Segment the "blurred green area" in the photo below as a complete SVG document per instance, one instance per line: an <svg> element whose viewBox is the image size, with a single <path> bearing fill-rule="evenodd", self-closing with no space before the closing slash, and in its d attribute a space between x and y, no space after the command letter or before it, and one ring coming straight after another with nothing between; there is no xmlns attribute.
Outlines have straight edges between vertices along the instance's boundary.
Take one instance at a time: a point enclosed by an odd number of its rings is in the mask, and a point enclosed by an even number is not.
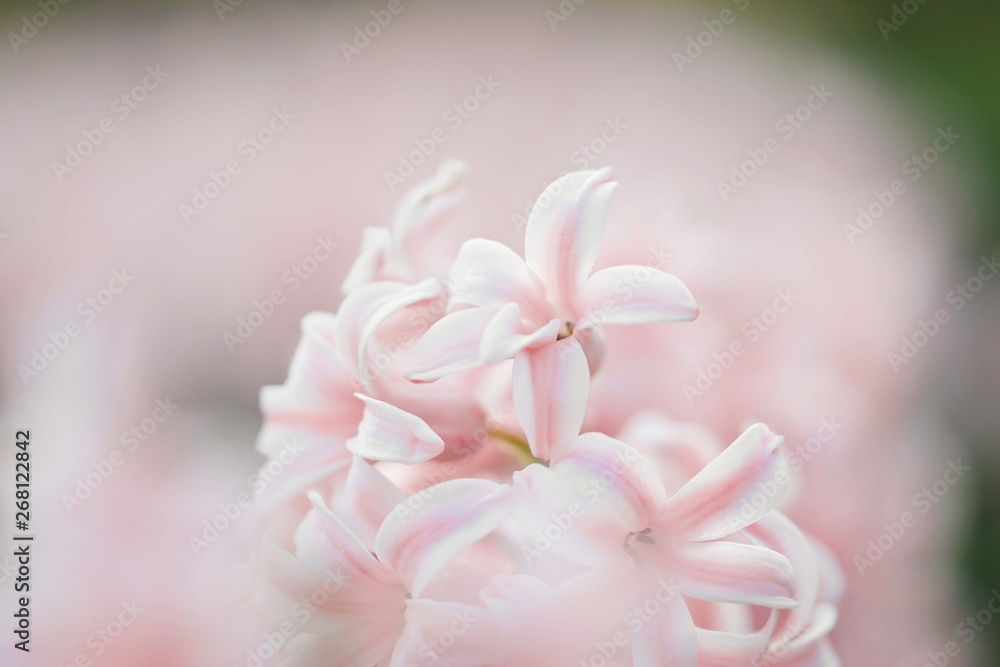
<svg viewBox="0 0 1000 667"><path fill-rule="evenodd" d="M823 46L871 75L900 106L918 119L926 119L930 126L946 121L962 128L974 141L968 151L979 168L968 183L975 197L977 229L969 238L966 254L972 259L1000 244L1000 115L1000 3L987 0L838 0L831 2L796 2L772 0L751 0L756 6L752 18L795 42L802 42L812 49Z"/></svg>
<svg viewBox="0 0 1000 667"><path fill-rule="evenodd" d="M971 264L1000 247L1000 40L1000 3L983 0L921 0L876 2L857 0L830 2L783 2L776 0L753 0L757 6L754 16L765 29L775 28L789 38L808 43L810 48L825 47L869 73L900 106L931 127L952 122L973 140L966 145L972 167L967 175L975 228L966 237L965 257ZM972 465L976 477L969 487L969 505L962 528L963 539L956 555L956 566L967 613L974 614L1000 583L1000 491L988 465ZM1000 664L1000 632L990 627L976 647L982 651L981 664ZM968 437L963 455L986 451L997 445L993 442L971 442Z"/></svg>
<svg viewBox="0 0 1000 667"><path fill-rule="evenodd" d="M988 0L842 0L822 2L796 2L773 0L752 0L756 7L752 15L762 28L812 49L826 48L869 74L899 106L930 127L952 123L973 140L965 143L970 167L966 181L972 196L973 229L965 237L964 257L971 263L1000 248L1000 38L1000 3ZM973 465L974 480L969 486L968 504L961 532L963 539L956 553L956 567L966 614L975 614L989 596L989 591L1000 585L1000 490L988 464ZM1000 632L990 627L977 643L981 665L1000 665ZM975 454L996 446L996 442L975 442L967 435L962 455L976 458Z"/></svg>

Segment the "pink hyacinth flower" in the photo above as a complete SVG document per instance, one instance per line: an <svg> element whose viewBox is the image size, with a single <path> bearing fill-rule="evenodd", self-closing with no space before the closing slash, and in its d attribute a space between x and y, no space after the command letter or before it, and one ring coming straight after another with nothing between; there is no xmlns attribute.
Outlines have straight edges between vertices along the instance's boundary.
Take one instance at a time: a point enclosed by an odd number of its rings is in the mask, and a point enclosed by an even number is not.
<svg viewBox="0 0 1000 667"><path fill-rule="evenodd" d="M524 259L503 244L485 239L473 239L462 245L449 277L451 312L431 327L414 353L414 366L407 376L416 381L433 381L449 373L474 366L495 363L574 335L584 342L595 371L600 355L600 341L585 332L601 324L636 324L693 320L699 312L693 298L681 280L660 270L638 265L616 266L591 274L602 240L612 191L615 186L610 169L573 172L552 183L539 197L526 223Z"/></svg>

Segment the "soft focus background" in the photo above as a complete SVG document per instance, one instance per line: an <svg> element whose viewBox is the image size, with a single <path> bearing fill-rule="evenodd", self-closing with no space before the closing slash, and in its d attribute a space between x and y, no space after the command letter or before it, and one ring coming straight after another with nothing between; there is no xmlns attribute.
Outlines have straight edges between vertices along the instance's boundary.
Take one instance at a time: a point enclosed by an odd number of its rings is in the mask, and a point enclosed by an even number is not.
<svg viewBox="0 0 1000 667"><path fill-rule="evenodd" d="M925 665L952 640L962 648L947 664L1000 665L1000 635L988 605L1000 585L1000 284L987 261L1000 249L1000 14L990 2L582 1L503 3L415 0L324 3L205 0L180 2L5 1L0 14L0 377L4 545L11 544L14 431L31 428L33 446L33 653L14 652L4 625L3 665L245 665L244 649L229 631L229 603L241 586L231 567L245 559L235 498L253 486L258 388L283 380L304 313L336 308L364 226L388 224L397 199L449 157L470 162L469 194L452 224L458 239L480 234L521 248L520 221L544 185L569 169L613 165L621 183L612 212L608 252L639 260L660 256L702 302L703 322L673 337L661 373L606 390L606 401L593 417L616 428L635 402L667 408L676 418L700 420L727 439L750 418L765 418L800 448L831 418L843 424L807 466L796 520L829 543L842 562L850 586L834 641L845 665ZM682 391L787 287L798 295L796 305L696 401ZM956 460L969 467L868 570L855 564L890 524ZM729 179L766 144L779 146L743 182ZM13 608L10 557L0 557L5 619ZM621 353L635 369L648 362L642 346ZM891 361L913 344L912 360ZM859 228L859 208L873 216ZM718 183L737 185L723 198Z"/></svg>

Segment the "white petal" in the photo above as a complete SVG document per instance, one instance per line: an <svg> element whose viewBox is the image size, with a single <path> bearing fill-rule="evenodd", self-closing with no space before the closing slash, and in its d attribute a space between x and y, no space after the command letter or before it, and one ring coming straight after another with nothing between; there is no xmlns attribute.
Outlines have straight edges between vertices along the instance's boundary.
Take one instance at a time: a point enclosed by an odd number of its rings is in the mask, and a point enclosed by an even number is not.
<svg viewBox="0 0 1000 667"><path fill-rule="evenodd" d="M795 578L791 565L786 557L765 547L731 542L694 542L673 544L657 553L661 560L661 565L677 583L677 587L685 596L720 602L735 602L783 609L795 607L798 603L794 600Z"/></svg>
<svg viewBox="0 0 1000 667"><path fill-rule="evenodd" d="M420 418L388 403L364 395L356 394L365 404L364 416L359 426L358 434L347 442L347 448L357 455L370 460L389 461L412 464L427 461L439 455L444 450L444 441Z"/></svg>
<svg viewBox="0 0 1000 667"><path fill-rule="evenodd" d="M342 284L342 291L346 294L363 285L372 282L377 276L392 242L391 235L388 229L380 227L367 227L363 230L359 254L344 280Z"/></svg>
<svg viewBox="0 0 1000 667"><path fill-rule="evenodd" d="M525 431L532 453L537 457L548 460L557 446L578 435L584 419L589 395L590 374L586 358L579 344L571 337L534 350L523 350L515 359L513 374L513 396L516 412Z"/></svg>
<svg viewBox="0 0 1000 667"><path fill-rule="evenodd" d="M572 312L577 291L592 269L602 241L611 194L615 187L610 168L597 171L581 171L568 174L549 185L534 205L527 222L525 241L525 258L528 265L545 285L549 300L563 312Z"/></svg>
<svg viewBox="0 0 1000 667"><path fill-rule="evenodd" d="M810 622L820 590L820 567L817 555L809 541L799 528L786 516L777 511L772 511L745 530L745 534L756 543L785 555L789 560L795 573L796 581L795 597L800 605L789 613L777 631L778 635L789 632L798 633Z"/></svg>
<svg viewBox="0 0 1000 667"><path fill-rule="evenodd" d="M356 365L359 380L365 391L372 393L371 383L375 376L376 365L370 362L370 357L376 352L373 337L378 327L390 317L406 307L438 296L441 290L440 284L435 279L429 278L414 285L388 281L371 283L352 292L343 302L338 317L338 343L343 357Z"/></svg>
<svg viewBox="0 0 1000 667"><path fill-rule="evenodd" d="M551 467L563 479L569 481L591 498L598 498L607 503L618 512L631 530L637 532L649 527L658 516L667 499L667 495L656 469L639 451L626 444L600 433L586 433L571 441L569 445L557 449L552 458Z"/></svg>
<svg viewBox="0 0 1000 667"><path fill-rule="evenodd" d="M664 601L658 597L654 598L658 604L656 614L633 616L633 622L639 627L633 628L632 637L633 661L634 667L692 667L703 664L700 660L694 622L682 597L675 591L669 590Z"/></svg>
<svg viewBox="0 0 1000 667"><path fill-rule="evenodd" d="M480 345L486 328L494 317L494 313L484 308L471 308L446 315L432 325L410 351L408 357L409 367L404 376L415 382L431 382L452 373L473 368L479 365Z"/></svg>
<svg viewBox="0 0 1000 667"><path fill-rule="evenodd" d="M394 507L406 497L402 490L374 467L359 456L353 456L351 464L343 483L336 485L330 504L332 511L340 517L365 544L369 550L374 550L375 535L385 518Z"/></svg>
<svg viewBox="0 0 1000 667"><path fill-rule="evenodd" d="M548 557L554 556L568 562L587 567L596 567L626 557L622 548L630 529L610 505L579 487L572 478L564 478L556 471L539 464L534 464L514 473L511 487L514 500L513 517L523 531L525 540L521 553L526 572L537 563L549 564Z"/></svg>
<svg viewBox="0 0 1000 667"><path fill-rule="evenodd" d="M712 540L731 534L752 523L769 512L783 499L788 486L789 476L787 463L777 450L783 440L762 424L755 424L749 428L720 455L680 489L668 502L662 519L670 525L674 534L689 540Z"/></svg>
<svg viewBox="0 0 1000 667"><path fill-rule="evenodd" d="M756 633L745 635L714 631L698 628L697 633L698 652L699 656L698 663L699 667L730 667L734 665L743 665L752 666L760 663L756 662L767 650L768 638L766 634Z"/></svg>
<svg viewBox="0 0 1000 667"><path fill-rule="evenodd" d="M479 349L480 362L484 364L493 364L515 357L522 349L535 347L544 342L556 340L560 327L560 321L554 320L532 332L523 333L524 326L521 319L520 309L517 303L509 303L499 310L484 330Z"/></svg>
<svg viewBox="0 0 1000 667"><path fill-rule="evenodd" d="M604 324L615 324L624 325L688 321L696 318L699 310L687 287L677 277L649 267L624 265L610 268L599 271L586 280L581 290L579 301L580 312L577 327L583 329Z"/></svg>
<svg viewBox="0 0 1000 667"><path fill-rule="evenodd" d="M376 552L381 560L390 564L400 576L413 596L418 597L438 572L445 568L454 557L493 531L509 514L512 500L509 487L485 480L464 478L452 480L424 489L398 505L383 523L376 538Z"/></svg>
<svg viewBox="0 0 1000 667"><path fill-rule="evenodd" d="M447 160L441 164L432 178L419 184L407 192L398 205L394 218L392 233L397 246L403 243L407 236L422 229L428 222L445 210L452 207L461 196L461 189L469 169L467 163L457 160Z"/></svg>
<svg viewBox="0 0 1000 667"><path fill-rule="evenodd" d="M498 242L484 239L472 239L463 244L449 275L450 303L484 307L495 311L512 302L520 305L526 318L551 319L550 309L545 300L545 288L539 279L528 267L524 260L508 247Z"/></svg>

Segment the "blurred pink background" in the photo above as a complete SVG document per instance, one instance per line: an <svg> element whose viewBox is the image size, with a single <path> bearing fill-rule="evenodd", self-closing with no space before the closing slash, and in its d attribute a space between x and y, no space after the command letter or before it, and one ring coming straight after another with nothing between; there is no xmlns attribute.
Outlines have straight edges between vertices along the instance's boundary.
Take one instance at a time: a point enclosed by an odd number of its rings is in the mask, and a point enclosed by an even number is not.
<svg viewBox="0 0 1000 667"><path fill-rule="evenodd" d="M861 577L851 562L956 455L954 428L943 416L935 367L990 383L982 366L942 355L945 337L987 345L994 307L957 321L896 373L885 360L968 276L956 257L968 216L958 163L943 161L909 189L853 244L844 230L900 172L900 164L932 143L938 129L913 119L859 72L825 53L792 47L750 27L725 32L680 73L672 55L719 12L589 2L551 29L544 5L407 3L349 63L341 47L385 5L238 5L221 20L209 2L140 22L103 14L56 17L15 54L6 51L0 64L3 159L0 163L0 309L0 361L5 431L32 428L37 476L33 496L38 536L35 654L5 664L69 664L80 654L96 657L86 638L117 616L121 603L139 597L149 608L94 665L244 664L226 616L244 552L236 530L226 531L204 553L194 554L188 539L241 491L261 459L253 450L259 387L282 381L304 313L335 308L365 225L388 225L396 201L449 157L469 161L468 195L452 222L456 240L480 234L521 248L519 220L546 183L570 169L611 165L619 181L602 265L619 258L644 261L651 245L668 253L664 267L687 282L703 307L700 321L680 330L644 329L617 361L643 368L646 349L666 349L660 374L638 373L626 386L604 386L590 419L616 429L626 408L661 406L677 419L705 422L726 442L753 419L765 420L797 447L814 437L826 417L844 426L805 467L796 521L834 547L850 583L834 642L845 665L916 665L947 642L960 619L949 566L961 488L950 495L881 563ZM689 402L681 389L742 334L742 327L790 287L800 298L704 395ZM167 397L179 407L71 514L62 499ZM725 202L716 185L770 137L780 149ZM52 166L105 120L114 129L62 180ZM277 289L283 298L250 337L230 350L224 337ZM187 223L181 210L232 160L240 171ZM789 136L775 126L822 85L834 94ZM81 332L25 382L20 367L74 322ZM108 287L116 270L135 277L95 315L79 305ZM386 179L412 151L431 144L434 150L393 190ZM125 115L120 101L146 78L145 98ZM260 149L244 143L266 127L274 139ZM950 664L972 664L975 646ZM166 73L153 88L147 67Z"/></svg>

